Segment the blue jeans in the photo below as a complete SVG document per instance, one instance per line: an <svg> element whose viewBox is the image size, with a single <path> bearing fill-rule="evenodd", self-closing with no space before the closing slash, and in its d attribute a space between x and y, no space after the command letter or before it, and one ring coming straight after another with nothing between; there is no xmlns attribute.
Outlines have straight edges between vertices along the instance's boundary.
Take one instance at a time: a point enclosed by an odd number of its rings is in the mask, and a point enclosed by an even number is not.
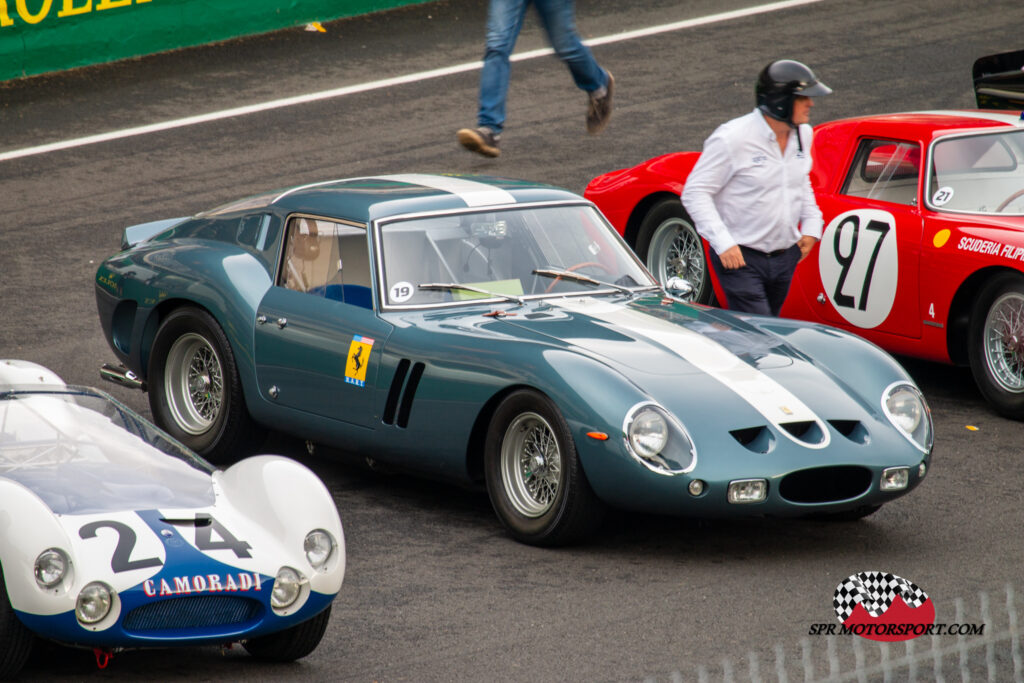
<svg viewBox="0 0 1024 683"><path fill-rule="evenodd" d="M577 87L589 93L606 85L609 78L598 64L587 47L583 45L575 27L574 0L490 0L486 32L486 43L480 85L478 124L491 129L497 134L502 131L505 120L510 68L509 59L521 29L527 8L532 3L536 8L551 44L559 58L568 66Z"/></svg>
<svg viewBox="0 0 1024 683"><path fill-rule="evenodd" d="M769 254L741 246L746 266L730 271L723 267L718 254L710 250L712 264L726 297L728 310L777 316L786 298L795 269L801 257L800 248L795 244L790 248Z"/></svg>

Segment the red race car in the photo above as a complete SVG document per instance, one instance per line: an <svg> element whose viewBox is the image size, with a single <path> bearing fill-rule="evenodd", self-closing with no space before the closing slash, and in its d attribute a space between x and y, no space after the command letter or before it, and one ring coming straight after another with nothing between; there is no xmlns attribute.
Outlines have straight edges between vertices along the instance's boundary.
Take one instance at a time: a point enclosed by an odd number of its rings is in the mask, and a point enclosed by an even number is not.
<svg viewBox="0 0 1024 683"><path fill-rule="evenodd" d="M918 112L860 117L821 124L814 129L812 184L826 224L821 242L798 267L782 315L837 326L859 334L891 352L946 363L969 365L980 391L999 414L1024 420L1024 112L1024 51L982 58L975 63L974 78L979 110ZM702 304L723 300L707 256L706 248L680 201L680 193L700 152L681 152L659 156L634 167L608 173L591 180L585 192L663 283L678 276L692 284L692 299Z"/></svg>

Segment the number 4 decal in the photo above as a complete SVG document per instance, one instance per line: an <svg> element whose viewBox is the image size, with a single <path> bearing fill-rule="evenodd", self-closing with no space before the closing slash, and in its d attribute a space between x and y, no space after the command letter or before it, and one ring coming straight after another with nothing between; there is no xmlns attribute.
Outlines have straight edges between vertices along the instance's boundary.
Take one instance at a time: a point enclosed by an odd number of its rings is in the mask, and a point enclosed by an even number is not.
<svg viewBox="0 0 1024 683"><path fill-rule="evenodd" d="M198 513L196 517L196 533L195 542L198 550L232 550L238 558L250 558L250 544L237 538L214 518L208 514ZM221 540L213 540L214 531Z"/></svg>
<svg viewBox="0 0 1024 683"><path fill-rule="evenodd" d="M851 324L864 328L873 328L885 321L892 309L898 281L898 260L895 219L890 213L880 210L862 209L847 212L835 217L825 228L819 250L819 270L825 290L839 314Z"/></svg>

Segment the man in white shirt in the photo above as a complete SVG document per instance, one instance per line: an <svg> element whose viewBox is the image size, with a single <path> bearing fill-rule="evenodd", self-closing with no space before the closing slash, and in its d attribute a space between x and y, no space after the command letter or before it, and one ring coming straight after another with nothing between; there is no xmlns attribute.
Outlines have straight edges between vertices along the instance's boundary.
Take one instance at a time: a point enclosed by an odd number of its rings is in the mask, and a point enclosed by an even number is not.
<svg viewBox="0 0 1024 683"><path fill-rule="evenodd" d="M699 234L710 243L712 264L727 298L726 306L733 310L777 316L786 297L795 267L822 236L823 221L810 184L812 129L808 120L814 97L833 92L816 78L807 66L792 60L773 61L760 72L756 87L757 107L753 112L720 125L705 142L703 151L686 182L681 199Z"/></svg>

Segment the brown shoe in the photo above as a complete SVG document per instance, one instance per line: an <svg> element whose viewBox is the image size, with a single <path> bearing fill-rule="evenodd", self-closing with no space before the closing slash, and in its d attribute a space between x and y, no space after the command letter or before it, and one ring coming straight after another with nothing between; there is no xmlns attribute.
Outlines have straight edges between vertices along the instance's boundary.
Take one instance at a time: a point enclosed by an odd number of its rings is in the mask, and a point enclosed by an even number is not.
<svg viewBox="0 0 1024 683"><path fill-rule="evenodd" d="M607 72L608 76L608 82L605 88L604 94L599 96L590 95L587 109L586 122L587 132L592 135L600 133L606 126L611 116L614 79L611 72Z"/></svg>
<svg viewBox="0 0 1024 683"><path fill-rule="evenodd" d="M465 128L458 131L457 136L459 143L469 151L475 152L487 157L498 157L500 153L499 145L500 135L496 135L491 129L484 127L480 127L475 129Z"/></svg>

